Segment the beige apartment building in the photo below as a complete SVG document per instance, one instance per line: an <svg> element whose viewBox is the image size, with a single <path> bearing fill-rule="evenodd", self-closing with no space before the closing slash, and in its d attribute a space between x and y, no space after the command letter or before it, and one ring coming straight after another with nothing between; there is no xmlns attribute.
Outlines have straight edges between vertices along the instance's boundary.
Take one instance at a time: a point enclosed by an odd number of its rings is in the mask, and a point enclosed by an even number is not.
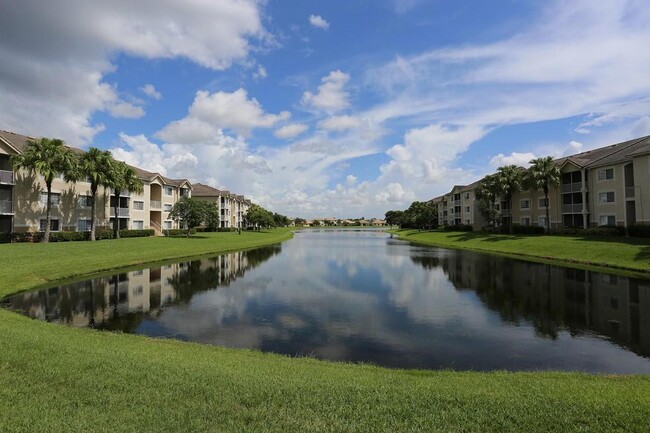
<svg viewBox="0 0 650 433"><path fill-rule="evenodd" d="M117 217L120 229L153 229L158 234L162 234L162 230L178 228L178 223L169 219L169 213L176 202L182 197L191 195L192 185L187 179L172 179L134 167L144 184L143 193L139 194L122 193L117 199L110 189L100 188L97 195L95 222L97 227L112 227L112 223ZM22 170L14 173L10 160L11 156L22 153L31 137L0 130L0 232L28 232L43 231L45 227L45 207L48 200L44 181L41 177ZM86 182L68 183L61 177L56 177L52 185L51 231L89 231L91 218L90 184ZM119 200L116 216L114 206L116 199Z"/></svg>
<svg viewBox="0 0 650 433"><path fill-rule="evenodd" d="M546 208L548 204L551 228L570 227L586 228L607 225L628 227L634 224L650 224L650 135L554 160L561 168L560 186L551 188L547 204L543 192L526 190L514 194L511 205L504 201L498 204L503 223L507 224L511 218L514 224L546 226ZM488 223L479 210L475 190L480 181L466 186L456 186L447 194L430 200L438 209L438 221L444 225L467 224L478 230Z"/></svg>
<svg viewBox="0 0 650 433"><path fill-rule="evenodd" d="M224 191L204 184L198 183L194 185L192 193L194 198L205 201L213 202L219 210L221 228L244 228L244 217L251 205L251 201L240 195L231 194L229 191Z"/></svg>

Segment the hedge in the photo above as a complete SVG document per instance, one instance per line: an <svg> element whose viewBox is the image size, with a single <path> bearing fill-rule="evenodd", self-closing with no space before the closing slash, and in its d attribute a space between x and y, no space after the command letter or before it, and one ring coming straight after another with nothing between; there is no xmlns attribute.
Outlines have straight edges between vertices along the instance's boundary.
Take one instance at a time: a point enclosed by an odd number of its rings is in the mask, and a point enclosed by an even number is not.
<svg viewBox="0 0 650 433"><path fill-rule="evenodd" d="M526 225L514 224L513 227L513 234L517 234L540 235L545 233L545 227L541 226Z"/></svg>
<svg viewBox="0 0 650 433"><path fill-rule="evenodd" d="M50 242L86 241L90 239L90 232L60 231L50 233ZM9 235L12 242L20 243L23 242L41 242L44 232L25 232L23 233L13 233ZM152 228L145 230L120 230L120 237L126 238L137 237L147 237L152 236L156 233ZM113 231L106 229L100 229L95 232L96 240L113 239Z"/></svg>
<svg viewBox="0 0 650 433"><path fill-rule="evenodd" d="M628 228L628 232L630 236L643 237L650 237L650 225L634 224Z"/></svg>
<svg viewBox="0 0 650 433"><path fill-rule="evenodd" d="M168 237L176 237L187 236L187 230L185 229L171 229L167 230L163 230L163 234ZM190 230L190 235L197 233L197 230L194 228Z"/></svg>
<svg viewBox="0 0 650 433"><path fill-rule="evenodd" d="M468 232L473 231L473 227L470 225L461 224L458 224L454 225L448 225L442 226L443 231L455 231Z"/></svg>

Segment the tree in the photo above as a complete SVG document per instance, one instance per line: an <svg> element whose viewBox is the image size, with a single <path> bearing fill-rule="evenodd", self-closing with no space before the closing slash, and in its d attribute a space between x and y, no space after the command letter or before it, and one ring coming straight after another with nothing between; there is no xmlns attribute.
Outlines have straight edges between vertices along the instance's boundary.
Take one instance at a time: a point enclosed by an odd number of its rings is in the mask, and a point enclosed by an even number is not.
<svg viewBox="0 0 650 433"><path fill-rule="evenodd" d="M403 218L404 212L405 211L395 210L390 210L385 213L385 218L386 222L389 226L396 225L401 225L401 219Z"/></svg>
<svg viewBox="0 0 650 433"><path fill-rule="evenodd" d="M554 163L553 159L550 155L546 157L538 158L530 160L531 167L527 170L526 180L529 186L530 186L536 190L541 189L543 190L545 198L546 210L546 232L550 233L549 193L550 186L558 186L560 182L561 173L558 165Z"/></svg>
<svg viewBox="0 0 650 433"><path fill-rule="evenodd" d="M205 216L204 223L206 227L209 231L216 231L219 226L220 218L219 209L216 203L206 202Z"/></svg>
<svg viewBox="0 0 650 433"><path fill-rule="evenodd" d="M91 217L90 240L95 242L96 197L99 186L107 187L110 185L111 175L116 162L109 151L103 150L93 147L91 147L88 151L82 154L78 159L77 166L71 175L75 181L83 179L90 183L91 197Z"/></svg>
<svg viewBox="0 0 650 433"><path fill-rule="evenodd" d="M501 193L501 188L498 182L496 175L487 175L478 183L476 190L476 196L479 200L479 209L490 225L495 226L497 225L499 217L499 212L496 208L496 201Z"/></svg>
<svg viewBox="0 0 650 433"><path fill-rule="evenodd" d="M66 147L64 142L59 139L42 138L38 140L29 140L24 153L12 156L12 164L15 170L24 169L36 174L43 176L45 182L47 194L46 209L46 219L45 232L41 242L49 242L51 227L51 209L52 183L56 175L63 174L65 181L71 181L75 178L71 175L75 158L71 151Z"/></svg>
<svg viewBox="0 0 650 433"><path fill-rule="evenodd" d="M305 224L306 220L298 217L299 218L295 218L294 223L297 226L303 226Z"/></svg>
<svg viewBox="0 0 650 433"><path fill-rule="evenodd" d="M191 229L200 225L205 221L210 211L207 207L214 207L211 203L199 200L189 197L182 197L179 201L174 204L169 214L169 218L180 222L184 225L187 231L187 237L190 237L191 233Z"/></svg>
<svg viewBox="0 0 650 433"><path fill-rule="evenodd" d="M521 191L523 187L523 169L515 165L506 165L498 168L496 174L502 197L509 205L510 210L512 211L512 198L515 193ZM509 232L513 234L513 226L512 215L508 220Z"/></svg>
<svg viewBox="0 0 650 433"><path fill-rule="evenodd" d="M111 171L108 173L107 186L113 189L115 199L114 206L114 210L115 218L113 224L114 238L119 239L119 220L118 216L120 195L124 192L133 193L143 193L143 182L138 176L134 168L121 161L116 161L111 167Z"/></svg>
<svg viewBox="0 0 650 433"><path fill-rule="evenodd" d="M404 211L400 219L400 226L407 228L415 228L419 230L430 230L438 225L438 214L435 206L432 203L415 201L409 207L406 211Z"/></svg>
<svg viewBox="0 0 650 433"><path fill-rule="evenodd" d="M245 219L247 224L256 228L266 227L270 227L274 225L274 221L273 216L270 212L258 205L254 204L248 209Z"/></svg>

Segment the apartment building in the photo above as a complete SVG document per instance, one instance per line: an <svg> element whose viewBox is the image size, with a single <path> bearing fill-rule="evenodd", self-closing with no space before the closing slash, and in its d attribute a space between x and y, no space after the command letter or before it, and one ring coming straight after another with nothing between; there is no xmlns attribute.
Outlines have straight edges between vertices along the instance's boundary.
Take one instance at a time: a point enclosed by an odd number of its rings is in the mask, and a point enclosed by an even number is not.
<svg viewBox="0 0 650 433"><path fill-rule="evenodd" d="M561 171L560 185L550 189L547 203L542 190L534 191L526 190L513 194L512 203L501 201L498 205L503 224L508 224L510 217L514 224L546 226L546 208L548 207L551 228L570 227L586 228L606 225L629 226L636 224L650 224L650 135L569 156L555 160ZM445 225L468 224L479 230L488 223L481 214L475 194L475 190L480 181L466 186L455 186L449 193L429 201L438 208L439 222Z"/></svg>
<svg viewBox="0 0 650 433"><path fill-rule="evenodd" d="M198 183L194 185L192 193L194 198L205 201L214 202L219 210L221 228L227 228L231 227L236 228L244 227L244 218L252 203L242 195L238 195L232 194L228 191L224 191L204 184Z"/></svg>
<svg viewBox="0 0 650 433"><path fill-rule="evenodd" d="M158 235L165 229L179 228L178 223L169 219L169 213L176 202L182 197L191 195L192 185L187 179L172 179L134 167L144 185L143 192L139 194L122 193L117 199L111 190L100 187L97 193L95 222L97 228L112 227L112 223L117 217L121 229L153 229ZM11 155L23 153L31 137L0 130L0 232L25 232L44 231L46 222L45 213L47 195L44 178L24 170L14 172L10 161ZM68 183L60 176L55 178L52 185L51 214L51 231L90 231L91 212L90 183L84 182ZM114 206L119 199L116 216Z"/></svg>

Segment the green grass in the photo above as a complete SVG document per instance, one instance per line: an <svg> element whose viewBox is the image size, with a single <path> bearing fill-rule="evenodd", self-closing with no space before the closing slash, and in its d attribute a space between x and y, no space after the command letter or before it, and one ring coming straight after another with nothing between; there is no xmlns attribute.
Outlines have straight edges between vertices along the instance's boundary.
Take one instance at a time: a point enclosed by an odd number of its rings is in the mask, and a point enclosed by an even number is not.
<svg viewBox="0 0 650 433"><path fill-rule="evenodd" d="M478 432L534 431L539 432L650 432L650 376L611 376L570 373L476 373L472 372L392 370L371 366L324 362L166 340L72 328L37 321L4 310L0 314L0 432L141 431L317 431L368 432L383 431ZM118 266L245 248L289 238L287 230L267 233L211 234L199 239L173 239L163 238L40 245L0 245L3 264L0 274L0 293L6 294L71 274L82 274Z"/></svg>
<svg viewBox="0 0 650 433"><path fill-rule="evenodd" d="M419 244L461 249L465 249L518 256L530 259L538 259L543 261L566 262L593 267L621 269L647 275L650 271L650 239L613 236L592 237L564 236L537 236L489 234L474 232L444 232L440 231L426 232L402 229L390 231L403 239Z"/></svg>

